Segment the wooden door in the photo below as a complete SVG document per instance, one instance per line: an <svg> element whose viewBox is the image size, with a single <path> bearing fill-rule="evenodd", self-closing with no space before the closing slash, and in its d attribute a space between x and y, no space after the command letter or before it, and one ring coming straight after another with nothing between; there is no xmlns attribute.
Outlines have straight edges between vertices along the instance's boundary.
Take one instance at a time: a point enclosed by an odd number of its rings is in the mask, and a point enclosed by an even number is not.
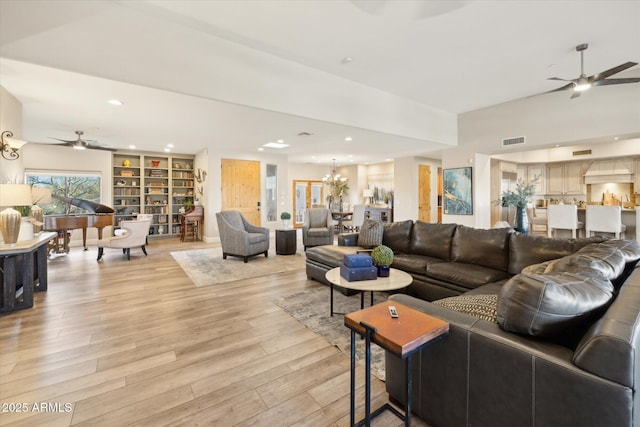
<svg viewBox="0 0 640 427"><path fill-rule="evenodd" d="M222 159L221 164L221 205L223 210L239 210L251 224L257 225L261 225L260 204L260 161L251 161L228 159Z"/></svg>
<svg viewBox="0 0 640 427"><path fill-rule="evenodd" d="M427 165L419 165L419 181L418 186L419 190L418 201L418 219L424 222L431 223L431 168Z"/></svg>

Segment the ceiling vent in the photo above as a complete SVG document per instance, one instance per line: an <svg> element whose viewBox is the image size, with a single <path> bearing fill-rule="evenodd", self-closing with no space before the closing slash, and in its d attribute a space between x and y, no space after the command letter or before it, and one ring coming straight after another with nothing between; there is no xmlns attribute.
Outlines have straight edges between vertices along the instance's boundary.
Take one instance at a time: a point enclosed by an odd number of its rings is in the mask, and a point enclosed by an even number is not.
<svg viewBox="0 0 640 427"><path fill-rule="evenodd" d="M592 151L593 150L589 149L587 150L574 151L572 154L574 156L592 155Z"/></svg>
<svg viewBox="0 0 640 427"><path fill-rule="evenodd" d="M522 136L518 137L506 138L502 139L502 147L507 147L517 145L525 144L525 136Z"/></svg>

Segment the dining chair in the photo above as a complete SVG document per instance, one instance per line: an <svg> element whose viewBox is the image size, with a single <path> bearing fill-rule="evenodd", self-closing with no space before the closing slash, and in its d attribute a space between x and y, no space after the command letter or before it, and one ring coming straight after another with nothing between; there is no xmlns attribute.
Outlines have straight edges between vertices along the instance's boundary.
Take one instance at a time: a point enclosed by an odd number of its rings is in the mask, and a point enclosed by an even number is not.
<svg viewBox="0 0 640 427"><path fill-rule="evenodd" d="M577 205L561 205L549 205L547 209L547 233L548 237L553 237L555 233L555 230L562 229L571 230L573 238L576 238L579 230L584 228L584 222L578 221L577 212Z"/></svg>
<svg viewBox="0 0 640 427"><path fill-rule="evenodd" d="M616 238L625 238L626 225L622 224L621 213L621 206L588 205L586 209L585 224L586 237L591 237L592 233L613 233Z"/></svg>

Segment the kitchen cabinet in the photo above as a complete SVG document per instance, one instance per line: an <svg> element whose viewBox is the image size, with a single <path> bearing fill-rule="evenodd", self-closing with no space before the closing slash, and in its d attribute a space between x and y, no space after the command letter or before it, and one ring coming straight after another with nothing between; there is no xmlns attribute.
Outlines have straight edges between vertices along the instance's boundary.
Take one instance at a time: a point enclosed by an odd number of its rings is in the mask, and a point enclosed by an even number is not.
<svg viewBox="0 0 640 427"><path fill-rule="evenodd" d="M565 163L557 163L546 165L546 193L549 195L555 195L586 194L586 188L584 184L583 176L586 166L584 162L569 162Z"/></svg>
<svg viewBox="0 0 640 427"><path fill-rule="evenodd" d="M534 195L544 195L546 192L546 169L545 165L542 164L538 165L527 165L527 183L533 182L537 176L538 180L535 191Z"/></svg>

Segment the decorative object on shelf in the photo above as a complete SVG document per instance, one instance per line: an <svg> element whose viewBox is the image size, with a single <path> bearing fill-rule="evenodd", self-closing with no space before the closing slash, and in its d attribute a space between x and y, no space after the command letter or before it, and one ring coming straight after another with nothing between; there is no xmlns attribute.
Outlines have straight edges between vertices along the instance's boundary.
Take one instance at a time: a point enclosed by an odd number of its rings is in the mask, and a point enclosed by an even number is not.
<svg viewBox="0 0 640 427"><path fill-rule="evenodd" d="M126 185L126 181L122 179L118 179L120 180L116 181L116 185L119 186L124 186Z"/></svg>
<svg viewBox="0 0 640 427"><path fill-rule="evenodd" d="M326 175L322 179L323 183L329 187L329 193L327 199L330 205L335 201L339 201L340 205L339 210L342 211L342 197L348 194L349 187L348 186L348 179L336 173L336 163L334 158L333 161L333 168L331 173Z"/></svg>
<svg viewBox="0 0 640 427"><path fill-rule="evenodd" d="M463 168L445 169L443 172L443 184L444 200L443 213L451 215L473 215L473 209L472 172L472 167L461 167Z"/></svg>
<svg viewBox="0 0 640 427"><path fill-rule="evenodd" d="M388 246L380 245L375 247L371 253L371 257L374 265L377 267L378 273L378 277L388 277L390 272L390 265L392 264L394 255L392 250Z"/></svg>
<svg viewBox="0 0 640 427"><path fill-rule="evenodd" d="M2 154L2 157L8 160L15 160L19 158L18 150L28 142L15 139L13 139L13 132L9 131L5 131L0 134L0 150Z"/></svg>
<svg viewBox="0 0 640 427"><path fill-rule="evenodd" d="M0 230L5 244L12 245L17 242L22 222L22 214L12 207L28 208L32 205L31 186L27 184L0 184L0 206L6 206L7 208L0 212Z"/></svg>
<svg viewBox="0 0 640 427"><path fill-rule="evenodd" d="M512 206L516 207L516 214L514 228L517 232L525 233L529 233L529 222L526 207L535 193L537 184L539 183L540 176L536 175L527 185L523 179L518 179L515 190L507 190L502 192L501 199L494 201L494 204L505 207Z"/></svg>
<svg viewBox="0 0 640 427"><path fill-rule="evenodd" d="M152 160L151 162L153 167L158 167L160 165L160 161L158 160Z"/></svg>
<svg viewBox="0 0 640 427"><path fill-rule="evenodd" d="M130 167L131 165L131 161L129 159L125 159L124 161L123 159L122 165L126 167Z"/></svg>
<svg viewBox="0 0 640 427"><path fill-rule="evenodd" d="M291 215L290 213L285 211L281 213L280 217L282 221L283 228L288 229L290 226Z"/></svg>

